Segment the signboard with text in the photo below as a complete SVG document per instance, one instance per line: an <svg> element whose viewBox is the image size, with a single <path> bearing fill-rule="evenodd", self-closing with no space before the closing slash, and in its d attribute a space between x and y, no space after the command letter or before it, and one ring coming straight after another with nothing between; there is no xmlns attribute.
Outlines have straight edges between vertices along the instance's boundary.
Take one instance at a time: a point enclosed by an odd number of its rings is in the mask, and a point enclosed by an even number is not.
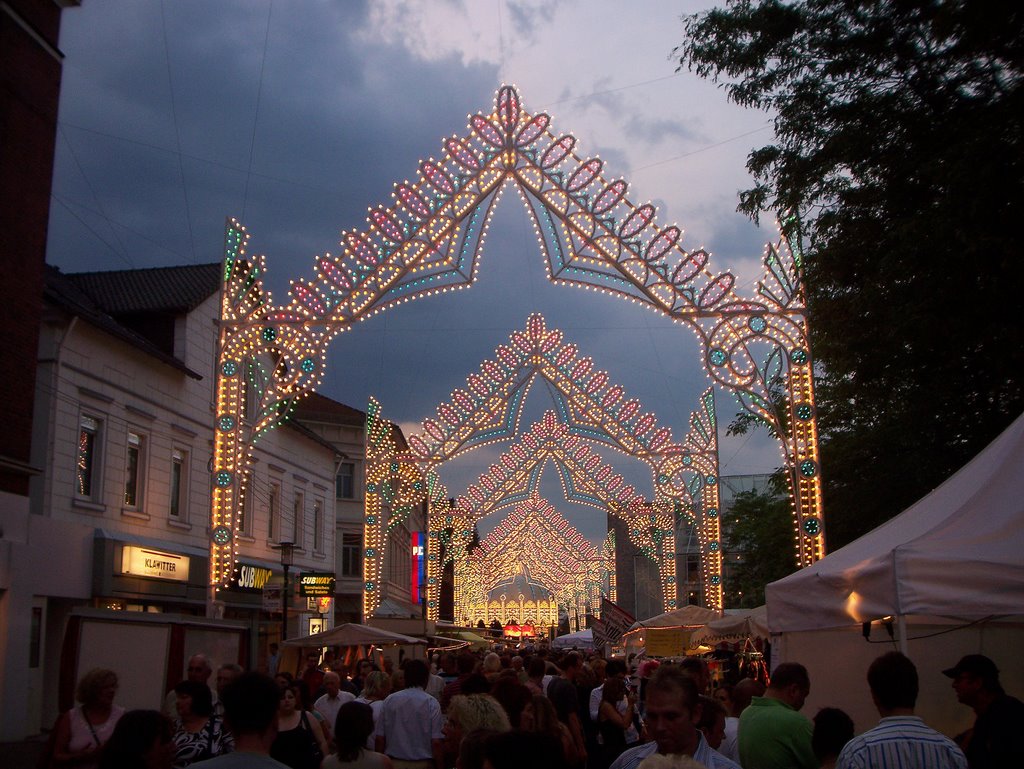
<svg viewBox="0 0 1024 769"><path fill-rule="evenodd" d="M186 556L137 546L125 545L122 550L121 574L184 582L188 582L190 558Z"/></svg>
<svg viewBox="0 0 1024 769"><path fill-rule="evenodd" d="M240 562L236 567L228 586L232 590L246 592L262 592L273 575L273 571L266 567Z"/></svg>
<svg viewBox="0 0 1024 769"><path fill-rule="evenodd" d="M335 575L331 573L322 573L311 572L300 574L298 583L301 597L322 597L333 596L335 592Z"/></svg>

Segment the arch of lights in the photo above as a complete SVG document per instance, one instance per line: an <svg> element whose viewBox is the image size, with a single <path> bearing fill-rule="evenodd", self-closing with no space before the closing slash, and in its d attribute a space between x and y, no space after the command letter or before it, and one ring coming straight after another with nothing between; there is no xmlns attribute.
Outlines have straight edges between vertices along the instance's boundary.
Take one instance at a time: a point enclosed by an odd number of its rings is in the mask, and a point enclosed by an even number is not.
<svg viewBox="0 0 1024 769"><path fill-rule="evenodd" d="M491 591L524 568L533 580L553 593L557 604L566 608L579 626L579 618L599 610L601 597L604 592L605 561L599 551L546 500L535 494L517 504L514 509L469 555L464 568L456 571L455 596L455 616L468 618L472 625L482 619L488 625L497 609L497 618L504 623L508 607L490 598ZM524 614L520 613L518 619L524 622Z"/></svg>
<svg viewBox="0 0 1024 769"><path fill-rule="evenodd" d="M396 185L391 204L370 209L365 230L343 233L341 254L316 257L316 279L291 282L287 304L276 305L263 285L265 257L246 253L249 237L243 225L230 219L226 233L218 357L210 533L210 584L214 594L230 580L237 556L237 529L253 447L261 436L287 418L295 402L320 386L330 340L359 320L410 299L472 285L493 206L507 186L514 185L531 213L550 280L624 297L689 326L699 340L703 365L713 381L735 394L741 406L779 434L792 490L796 562L805 566L825 554L816 419L805 302L799 278L800 259L784 239L765 248L764 272L753 298L736 295L732 274L710 272L707 252L682 249L680 228L655 224L655 206L630 202L626 181L605 179L602 160L577 156L575 137L553 133L550 115L527 112L515 87L501 86L491 113L471 116L467 135L444 140L440 158L421 161L414 180ZM787 400L781 412L771 395L774 384L785 381Z"/></svg>
<svg viewBox="0 0 1024 769"><path fill-rule="evenodd" d="M430 507L428 544L436 539L445 556L427 553L427 611L436 619L441 570L447 561L463 564L474 524L479 518L523 500L537 491L540 475L548 459L555 461L567 500L607 510L626 521L631 540L659 566L664 602L669 611L677 607L675 528L677 512L698 521L705 600L709 607L722 608L721 559L719 535L717 433L712 389L701 395L700 408L691 414L689 431L683 443L673 442L671 429L661 425L603 371L595 371L590 357L579 357L575 344L565 343L561 330L548 329L542 315L531 314L524 329L511 333L508 344L498 346L493 360L484 361L477 372L467 376L467 389L458 389L437 410L437 417L423 420L424 433L410 436L408 454L381 457L379 466L396 477L386 489L390 495L399 482L398 471L429 477L434 467L465 452L518 434L521 415L527 394L538 377L547 381L558 410L549 412L511 448L452 507ZM648 502L592 450L586 441L596 441L645 462L651 468L655 490L654 502ZM384 550L376 545L364 557L364 616L370 616L378 605ZM366 543L383 542L385 520L374 513L365 525ZM368 484L367 499L382 493L380 484ZM377 416L380 407L372 402L368 413ZM372 500L373 510L390 502Z"/></svg>

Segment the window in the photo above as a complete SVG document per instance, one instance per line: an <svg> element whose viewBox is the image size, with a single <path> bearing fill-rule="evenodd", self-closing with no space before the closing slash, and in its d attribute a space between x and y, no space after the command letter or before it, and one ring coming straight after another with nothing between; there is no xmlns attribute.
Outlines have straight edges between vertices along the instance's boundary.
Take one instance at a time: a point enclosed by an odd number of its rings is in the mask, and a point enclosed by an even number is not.
<svg viewBox="0 0 1024 769"><path fill-rule="evenodd" d="M323 551L323 515L324 501L319 498L315 498L313 505L313 551L318 553Z"/></svg>
<svg viewBox="0 0 1024 769"><path fill-rule="evenodd" d="M299 549L303 548L299 536L302 531L300 524L304 516L304 492L296 492L294 501L291 540Z"/></svg>
<svg viewBox="0 0 1024 769"><path fill-rule="evenodd" d="M172 452L171 464L169 498L169 516L179 519L187 517L187 497L188 453L184 450L175 448Z"/></svg>
<svg viewBox="0 0 1024 769"><path fill-rule="evenodd" d="M355 463L351 462L341 462L338 473L336 477L336 498L341 499L355 499Z"/></svg>
<svg viewBox="0 0 1024 769"><path fill-rule="evenodd" d="M102 422L95 418L83 415L80 421L80 425L76 463L76 494L80 497L92 499L99 495L100 465L100 443Z"/></svg>
<svg viewBox="0 0 1024 769"><path fill-rule="evenodd" d="M343 532L342 537L341 560L341 575L347 577L362 577L363 573L362 555L363 545L363 537L362 532Z"/></svg>
<svg viewBox="0 0 1024 769"><path fill-rule="evenodd" d="M277 533L280 529L279 520L280 511L281 489L280 484L275 482L271 482L268 497L268 539L272 541L276 540Z"/></svg>
<svg viewBox="0 0 1024 769"><path fill-rule="evenodd" d="M124 489L124 507L137 509L142 507L142 490L144 485L145 439L143 435L130 429L127 435L125 480Z"/></svg>

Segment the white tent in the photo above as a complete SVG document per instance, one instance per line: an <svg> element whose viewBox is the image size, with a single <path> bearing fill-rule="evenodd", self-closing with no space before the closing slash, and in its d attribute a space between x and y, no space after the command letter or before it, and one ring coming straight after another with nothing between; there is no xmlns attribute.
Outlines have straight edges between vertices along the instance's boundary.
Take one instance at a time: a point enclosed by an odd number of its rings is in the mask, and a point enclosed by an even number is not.
<svg viewBox="0 0 1024 769"><path fill-rule="evenodd" d="M926 615L973 621L994 615L1015 615L1024 612L1024 415L976 457L936 489L896 517L816 563L766 587L769 627L775 632L847 626L889 616Z"/></svg>
<svg viewBox="0 0 1024 769"><path fill-rule="evenodd" d="M701 645L714 646L722 642L736 642L754 638L769 639L769 631L766 618L767 612L766 606L762 605L753 609L739 611L727 610L723 617L710 621L690 636L690 647L695 648Z"/></svg>
<svg viewBox="0 0 1024 769"><path fill-rule="evenodd" d="M591 629L585 629L575 632L558 636L552 640L551 646L556 649L570 649L574 648L579 649L589 650L594 648L594 643L593 634Z"/></svg>
<svg viewBox="0 0 1024 769"><path fill-rule="evenodd" d="M812 717L819 706L843 707L854 719L859 732L878 721L865 680L866 668L875 657L895 648L905 652L917 665L920 683L917 712L933 727L951 736L971 725L973 712L957 703L943 671L967 653L984 653L997 662L1005 689L1018 696L1024 695L1024 657L1018 652L1024 641L1024 423L1022 416L974 459L928 495L891 520L820 561L766 587L767 623L772 633L772 664L793 660L807 665L813 686L804 711Z"/></svg>

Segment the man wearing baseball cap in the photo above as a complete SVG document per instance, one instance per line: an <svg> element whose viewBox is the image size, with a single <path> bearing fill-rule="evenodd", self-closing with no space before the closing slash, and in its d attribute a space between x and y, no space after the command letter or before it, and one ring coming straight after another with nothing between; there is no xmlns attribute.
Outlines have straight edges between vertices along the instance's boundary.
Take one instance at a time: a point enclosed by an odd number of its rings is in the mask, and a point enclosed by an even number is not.
<svg viewBox="0 0 1024 769"><path fill-rule="evenodd" d="M999 672L994 662L984 655L972 654L963 657L954 667L944 670L943 674L952 679L958 701L973 708L976 714L975 726L961 741L971 769L987 769L994 767L1024 766L1024 703L1006 694L999 681Z"/></svg>

